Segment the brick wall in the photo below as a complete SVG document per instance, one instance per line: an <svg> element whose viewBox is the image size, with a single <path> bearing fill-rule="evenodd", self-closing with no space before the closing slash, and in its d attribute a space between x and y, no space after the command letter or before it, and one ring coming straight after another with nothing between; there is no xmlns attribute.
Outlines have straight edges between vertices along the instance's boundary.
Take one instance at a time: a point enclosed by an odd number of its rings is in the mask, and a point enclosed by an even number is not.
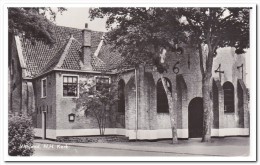
<svg viewBox="0 0 260 165"><path fill-rule="evenodd" d="M21 108L22 96L22 69L19 61L18 54L15 42L13 39L11 50L11 56L12 54L11 63L10 74L9 81L10 85L9 87L10 103L12 105L8 105L10 106L10 111L14 112L12 113L17 113L21 111L22 107Z"/></svg>
<svg viewBox="0 0 260 165"><path fill-rule="evenodd" d="M157 113L157 95L156 86L160 76L154 66L140 66L136 71L138 82L135 82L135 70L131 70L122 74L119 78L114 75L111 75L112 82L122 78L125 83L125 115L117 113L114 117L109 120L107 128L125 128L128 130L135 130L138 123L138 130L147 130L170 129L169 113ZM214 60L213 67L213 99L218 102L213 104L213 116L214 116L212 128L216 129L223 128L229 128L248 127L248 112L245 103L243 107L237 105L242 103L237 100L242 97L243 102L246 102L244 95L240 96L237 91L244 91L244 86L237 90L238 79L242 79L242 73L236 68L243 63L243 56L238 56L232 53L232 49L225 48L218 51L218 55ZM72 98L67 98L63 97L63 75L75 75L79 76L79 81L84 81L92 78L99 74L90 73L68 72L57 71L52 73L47 76L47 98L41 98L41 78L38 78L34 83L37 98L36 105L38 111L46 110L46 106L52 106L52 114L48 113L47 128L58 129L86 129L99 128L95 119L91 117L85 117L83 113L75 111L76 104ZM196 97L202 97L201 82L201 74L199 64L199 57L197 52L194 48L190 48L184 45L180 45L184 48L184 52L181 56L173 52L168 52L166 63L168 66L168 72L162 75L170 80L172 87L172 93L174 100L176 109L177 129L188 129L188 106L191 100ZM223 107L224 102L222 84L227 81L233 82L235 92L235 113L225 114ZM215 73L214 70L218 67L221 62L221 70L225 72L220 79L219 74ZM76 118L74 122L68 122L68 115L71 113L76 113ZM41 114L37 113L37 128L41 128ZM177 61L180 63L176 65L179 69L179 73L174 73L173 68ZM138 112L136 112L136 90L137 90L138 100L137 104ZM138 118L136 121L136 113L138 113ZM241 107L239 112L238 107ZM246 73L244 67L244 74ZM136 84L138 88L136 89Z"/></svg>
<svg viewBox="0 0 260 165"><path fill-rule="evenodd" d="M76 103L74 99L73 98L63 97L63 75L79 76L79 82L83 82L88 80L90 79L94 79L94 76L98 76L101 74L85 73L69 72L65 72L57 71L55 75L56 77L56 112L57 112L56 116L57 126L56 124L56 129L87 129L98 128L98 124L95 118L89 116L85 116L83 111L79 112L81 111L76 110ZM107 124L107 128L115 128L116 126L121 127L117 123L116 118L117 117L113 116L108 119ZM71 112L76 114L75 121L73 122L69 122L68 117L68 116ZM112 82L116 81L116 76L112 75L104 75L110 77ZM113 110L116 111L117 106L115 105Z"/></svg>
<svg viewBox="0 0 260 165"><path fill-rule="evenodd" d="M201 78L199 64L199 57L195 50L191 48L186 47L185 45L180 45L184 48L184 52L181 56L173 52L168 52L166 55L166 64L168 67L167 73L164 73L163 76L169 79L171 83L172 87L172 93L174 98L177 116L175 117L177 121L177 129L188 129L188 102L195 97L201 97ZM154 103L144 107L149 107L150 111L149 115L151 120L150 124L150 128L155 129L168 129L171 127L168 113L157 113L157 99L156 95L157 95L156 87L157 83L160 78L160 74L157 71L155 67L146 67L145 72L151 73L152 77L148 81L154 84L154 88L153 93L147 93L146 97L150 98L149 102ZM180 63L176 65L179 69L179 73L174 73L173 68L177 61ZM148 89L144 88L144 92ZM177 79L176 77L180 77Z"/></svg>
<svg viewBox="0 0 260 165"><path fill-rule="evenodd" d="M126 129L133 130L136 128L136 97L136 93L135 78L133 75L127 83L126 86L126 99L125 97L126 107L125 105L126 111L125 117L126 123Z"/></svg>
<svg viewBox="0 0 260 165"><path fill-rule="evenodd" d="M56 73L52 72L48 74L35 79L33 82L35 91L35 101L36 103L35 110L36 108L35 113L36 114L35 118L36 123L35 127L38 128L42 128L42 119L43 111L47 112L46 113L46 128L49 129L55 129L56 127L56 93L56 85L55 74ZM46 78L47 82L47 94L45 98L42 98L42 94L41 90L42 86L42 79L45 78Z"/></svg>
<svg viewBox="0 0 260 165"><path fill-rule="evenodd" d="M234 54L234 49L228 48L218 49L218 55L214 60L213 66L213 78L217 81L217 85L215 84L216 89L212 91L215 99L218 103L214 105L214 111L213 128L238 128L238 121L242 122L242 121L248 113L243 111L238 114L238 104L237 81L238 79L242 79L242 72L236 67L245 62L243 55L238 55ZM196 50L183 45L180 45L184 48L184 52L181 56L173 52L167 52L166 63L168 66L168 72L163 74L163 76L168 78L171 82L172 86L172 93L176 102L177 124L177 129L188 129L188 106L191 100L196 97L202 97L202 84L201 80L202 78L199 65L199 56ZM147 66L143 68L141 66L137 72L139 74L138 81L138 97L139 95L138 104L138 129L146 130L153 129L163 129L170 128L169 116L168 113L157 113L156 107L157 103L156 94L156 86L160 76L156 70L156 68L151 66ZM225 81L231 81L235 88L235 113L224 113L224 99L222 86ZM219 64L221 64L221 71L224 71L220 78L218 73L215 73L214 70L218 68ZM177 74L173 72L173 67L179 60L179 64L175 65L179 68L179 73ZM245 66L243 75L244 81L246 75ZM182 76L181 80L177 80L176 76ZM133 99L128 97L128 102ZM243 110L247 108L239 108ZM149 77L149 72L152 75ZM130 117L128 115L128 122ZM132 105L128 105L129 108Z"/></svg>
<svg viewBox="0 0 260 165"><path fill-rule="evenodd" d="M239 112L239 96L245 91L241 90L239 92L238 85L238 80L243 81L243 85L246 80L246 68L245 55L239 55L235 54L235 49L233 48L220 48L222 49L218 49L217 53L218 53L217 57L214 59L213 68L213 76L217 81L218 79L223 87L224 83L228 81L232 83L234 87L234 97L235 111L232 113L224 113L223 118L223 127L226 128L247 128L239 126L239 120L244 119L244 115L240 115ZM219 64L221 64L221 70L225 72L224 73L223 75L222 73L220 78L219 74L214 72L214 70L218 68ZM236 68L242 65L243 63L243 77L242 74L242 68ZM244 101L245 105L247 105L247 101Z"/></svg>

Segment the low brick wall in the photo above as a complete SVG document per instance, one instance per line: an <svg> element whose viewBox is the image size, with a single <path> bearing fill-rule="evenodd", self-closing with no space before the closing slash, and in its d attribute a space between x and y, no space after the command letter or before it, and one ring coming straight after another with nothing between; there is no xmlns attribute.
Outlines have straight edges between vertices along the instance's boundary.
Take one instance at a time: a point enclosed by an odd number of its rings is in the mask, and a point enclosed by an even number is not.
<svg viewBox="0 0 260 165"><path fill-rule="evenodd" d="M57 142L74 143L114 143L123 142L127 142L129 141L128 137L123 136L119 136L110 135L106 136L95 136L73 137L57 137L56 140Z"/></svg>

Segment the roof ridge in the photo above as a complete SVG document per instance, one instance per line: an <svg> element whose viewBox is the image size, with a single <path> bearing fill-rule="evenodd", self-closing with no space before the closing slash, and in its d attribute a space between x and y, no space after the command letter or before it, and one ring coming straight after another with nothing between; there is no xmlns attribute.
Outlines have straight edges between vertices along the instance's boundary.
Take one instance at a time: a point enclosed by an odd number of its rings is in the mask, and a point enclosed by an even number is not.
<svg viewBox="0 0 260 165"><path fill-rule="evenodd" d="M82 45L82 43L72 36L72 39L78 43L78 44Z"/></svg>
<svg viewBox="0 0 260 165"><path fill-rule="evenodd" d="M59 60L59 61L54 68L55 69L60 68L64 62L66 55L67 55L73 40L75 40L73 36L71 36L67 43L63 52Z"/></svg>
<svg viewBox="0 0 260 165"><path fill-rule="evenodd" d="M56 27L67 28L73 29L76 30L82 30L80 31L84 30L84 28L80 29L80 28L71 27L59 25L56 25ZM97 32L104 33L108 33L103 31L98 31L90 29L92 32Z"/></svg>
<svg viewBox="0 0 260 165"><path fill-rule="evenodd" d="M95 52L94 51L94 56L98 57L100 50L103 45L104 41L104 34L105 36L104 32L103 34L100 41L98 46Z"/></svg>

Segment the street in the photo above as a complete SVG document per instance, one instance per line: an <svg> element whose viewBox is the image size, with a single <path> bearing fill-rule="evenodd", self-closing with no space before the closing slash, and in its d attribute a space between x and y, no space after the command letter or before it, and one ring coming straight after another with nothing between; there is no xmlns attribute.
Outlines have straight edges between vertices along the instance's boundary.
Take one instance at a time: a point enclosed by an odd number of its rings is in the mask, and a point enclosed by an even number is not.
<svg viewBox="0 0 260 165"><path fill-rule="evenodd" d="M154 142L148 141L122 142L124 143L63 143L47 140L43 140L39 139L35 140L34 147L35 151L33 156L249 156L249 137L228 137L226 138L213 138L211 142L207 143L201 143L201 139L197 138L186 140L179 140L177 144L170 144L171 140L163 140Z"/></svg>
<svg viewBox="0 0 260 165"><path fill-rule="evenodd" d="M121 149L98 148L87 147L75 146L70 146L62 148L59 148L59 145L53 144L54 145L45 146L44 148L44 144L39 144L39 149L37 146L37 150L35 147L35 152L34 156L183 156L187 154L181 154L166 152L145 151L137 151Z"/></svg>

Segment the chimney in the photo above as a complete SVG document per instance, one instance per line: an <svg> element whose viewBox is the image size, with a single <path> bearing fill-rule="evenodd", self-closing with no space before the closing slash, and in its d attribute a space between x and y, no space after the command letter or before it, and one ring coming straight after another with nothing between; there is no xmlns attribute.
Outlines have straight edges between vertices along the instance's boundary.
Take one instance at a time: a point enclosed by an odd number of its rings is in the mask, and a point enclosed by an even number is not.
<svg viewBox="0 0 260 165"><path fill-rule="evenodd" d="M84 28L82 32L83 40L83 51L82 55L83 69L86 70L92 70L91 59L92 58L91 55L92 54L91 49L91 31L92 30L88 29L88 25L86 22L85 26L85 30Z"/></svg>

